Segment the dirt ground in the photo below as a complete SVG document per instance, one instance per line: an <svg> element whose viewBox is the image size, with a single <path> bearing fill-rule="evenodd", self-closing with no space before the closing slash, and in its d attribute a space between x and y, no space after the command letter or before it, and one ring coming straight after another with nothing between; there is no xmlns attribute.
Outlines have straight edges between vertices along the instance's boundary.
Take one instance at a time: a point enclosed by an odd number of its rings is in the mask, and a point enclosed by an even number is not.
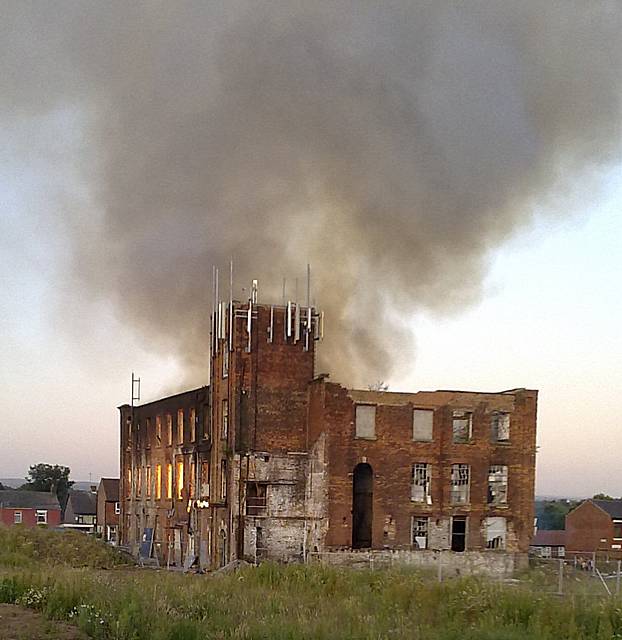
<svg viewBox="0 0 622 640"><path fill-rule="evenodd" d="M74 627L63 623L46 619L42 614L14 605L0 604L0 640L86 640L88 637Z"/></svg>

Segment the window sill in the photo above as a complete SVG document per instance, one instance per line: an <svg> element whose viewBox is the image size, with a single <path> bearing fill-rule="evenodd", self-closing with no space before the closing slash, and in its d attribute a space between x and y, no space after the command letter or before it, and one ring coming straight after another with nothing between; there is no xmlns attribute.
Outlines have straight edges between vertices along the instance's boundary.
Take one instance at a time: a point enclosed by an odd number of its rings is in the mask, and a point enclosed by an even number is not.
<svg viewBox="0 0 622 640"><path fill-rule="evenodd" d="M356 435L355 434L354 439L357 440L376 441L378 437L374 436L360 436Z"/></svg>

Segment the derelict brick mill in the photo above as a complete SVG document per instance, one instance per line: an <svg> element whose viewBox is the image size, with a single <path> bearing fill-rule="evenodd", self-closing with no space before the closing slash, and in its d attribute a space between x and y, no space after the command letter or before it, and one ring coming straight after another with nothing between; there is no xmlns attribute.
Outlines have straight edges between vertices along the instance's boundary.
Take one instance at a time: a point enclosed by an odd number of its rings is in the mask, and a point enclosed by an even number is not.
<svg viewBox="0 0 622 640"><path fill-rule="evenodd" d="M121 543L162 566L217 568L237 559L289 561L336 560L360 556L364 550L421 565L446 550L449 556L477 556L479 563L510 558L512 568L526 556L533 531L537 392L523 388L493 393L438 391L400 393L347 389L314 370L315 343L323 336L323 315L310 305L258 303L256 281L248 302L215 300L212 318L210 385L137 406L120 406L121 453Z"/></svg>

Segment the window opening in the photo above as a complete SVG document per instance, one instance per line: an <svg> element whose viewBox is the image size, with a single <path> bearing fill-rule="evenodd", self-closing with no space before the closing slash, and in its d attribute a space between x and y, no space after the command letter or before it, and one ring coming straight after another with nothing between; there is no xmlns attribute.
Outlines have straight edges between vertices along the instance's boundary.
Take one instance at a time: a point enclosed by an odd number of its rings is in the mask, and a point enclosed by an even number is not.
<svg viewBox="0 0 622 640"><path fill-rule="evenodd" d="M468 504L469 500L469 491L470 469L468 464L460 464L451 464L451 504Z"/></svg>

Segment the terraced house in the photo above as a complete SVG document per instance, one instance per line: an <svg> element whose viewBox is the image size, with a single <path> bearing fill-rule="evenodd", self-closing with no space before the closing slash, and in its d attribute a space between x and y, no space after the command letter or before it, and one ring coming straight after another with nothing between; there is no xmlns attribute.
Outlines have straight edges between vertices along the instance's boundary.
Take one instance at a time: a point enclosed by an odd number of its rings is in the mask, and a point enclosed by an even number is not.
<svg viewBox="0 0 622 640"><path fill-rule="evenodd" d="M323 316L315 308L289 303L282 305L257 304L256 291L247 302L218 302L212 318L211 371L209 385L138 406L121 405L121 542L164 564L196 564L213 569L238 558L296 560L346 550L385 549L420 557L439 551L527 554L533 527L533 514L537 391L520 388L493 393L445 390L402 393L348 389L315 371L315 346L323 332Z"/></svg>

